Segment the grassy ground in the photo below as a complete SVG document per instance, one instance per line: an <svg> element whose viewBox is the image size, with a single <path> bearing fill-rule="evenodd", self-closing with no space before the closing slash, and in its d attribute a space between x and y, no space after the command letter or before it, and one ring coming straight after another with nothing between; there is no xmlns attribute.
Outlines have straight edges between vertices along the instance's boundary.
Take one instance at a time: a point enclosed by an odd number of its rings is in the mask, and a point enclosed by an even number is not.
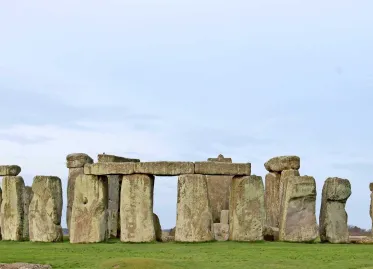
<svg viewBox="0 0 373 269"><path fill-rule="evenodd" d="M89 244L49 243L12 242L0 241L0 263L22 262L50 264L55 268L120 269L174 269L178 268L207 269L223 268L227 269L240 268L259 268L263 269L272 268L299 268L303 269L312 268L325 268L329 269L356 268L373 269L373 245L358 245L302 244L271 242L252 243L220 242L193 244L169 243L125 244L118 241L110 241L109 243Z"/></svg>

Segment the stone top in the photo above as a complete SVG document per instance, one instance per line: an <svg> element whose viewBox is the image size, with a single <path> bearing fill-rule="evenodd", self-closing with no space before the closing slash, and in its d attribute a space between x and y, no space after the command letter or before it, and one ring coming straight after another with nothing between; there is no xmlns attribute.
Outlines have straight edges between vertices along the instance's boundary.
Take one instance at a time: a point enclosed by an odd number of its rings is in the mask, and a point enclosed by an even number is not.
<svg viewBox="0 0 373 269"><path fill-rule="evenodd" d="M284 170L289 170L293 169L294 170L298 170L300 167L300 157L296 156L279 156L269 159L264 165L266 170L270 172L280 172Z"/></svg>
<svg viewBox="0 0 373 269"><path fill-rule="evenodd" d="M85 164L89 164L93 163L93 159L88 155L84 153L74 153L67 155L66 159L67 163L66 162L67 168L79 168L84 167Z"/></svg>
<svg viewBox="0 0 373 269"><path fill-rule="evenodd" d="M236 163L212 162L171 162L161 161L159 162L124 162L120 163L116 162L110 162L90 164L86 164L84 167L84 173L92 175L111 175L120 174L124 175L135 174L151 174L157 176L176 176L186 174L224 175L251 175L251 163L246 163L242 164Z"/></svg>
<svg viewBox="0 0 373 269"><path fill-rule="evenodd" d="M326 180L323 187L323 192L326 197L327 200L332 201L342 201L342 202L346 200L350 197L351 193L351 185L349 181L349 180L336 177L330 177L326 179Z"/></svg>
<svg viewBox="0 0 373 269"><path fill-rule="evenodd" d="M17 165L0 165L0 176L17 176L21 171L21 167Z"/></svg>
<svg viewBox="0 0 373 269"><path fill-rule="evenodd" d="M140 162L140 160L139 159L135 159L123 157L102 153L104 154L98 154L98 161L99 163L106 162Z"/></svg>
<svg viewBox="0 0 373 269"><path fill-rule="evenodd" d="M373 182L369 184L369 188L372 193L373 191Z"/></svg>
<svg viewBox="0 0 373 269"><path fill-rule="evenodd" d="M223 162L232 163L232 159L230 158L226 158L221 154L219 154L217 158L208 158L208 161L213 162Z"/></svg>

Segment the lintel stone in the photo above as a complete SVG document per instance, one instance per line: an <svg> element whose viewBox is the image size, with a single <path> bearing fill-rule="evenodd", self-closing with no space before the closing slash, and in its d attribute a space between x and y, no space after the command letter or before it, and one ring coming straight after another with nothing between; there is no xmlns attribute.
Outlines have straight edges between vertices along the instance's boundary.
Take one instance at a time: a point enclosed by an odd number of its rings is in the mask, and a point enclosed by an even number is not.
<svg viewBox="0 0 373 269"><path fill-rule="evenodd" d="M235 176L237 175L242 176L247 175L251 175L251 163L234 163L216 162L208 161L206 162L195 162L195 174L214 175L230 175Z"/></svg>
<svg viewBox="0 0 373 269"><path fill-rule="evenodd" d="M106 154L98 154L98 161L99 163L106 162L140 162L140 160L139 159L135 159L118 156L114 155Z"/></svg>

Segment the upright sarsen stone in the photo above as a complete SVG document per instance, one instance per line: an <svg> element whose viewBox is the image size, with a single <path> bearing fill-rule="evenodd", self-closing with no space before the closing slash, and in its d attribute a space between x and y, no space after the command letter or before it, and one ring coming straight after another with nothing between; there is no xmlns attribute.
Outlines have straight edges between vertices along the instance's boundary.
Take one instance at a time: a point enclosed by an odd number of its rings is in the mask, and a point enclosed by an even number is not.
<svg viewBox="0 0 373 269"><path fill-rule="evenodd" d="M233 177L230 196L229 223L229 240L236 241L256 241L263 240L263 230L265 221L264 198L264 185L261 177L253 175L251 176L239 176Z"/></svg>
<svg viewBox="0 0 373 269"><path fill-rule="evenodd" d="M25 186L24 193L24 224L23 233L23 237L25 240L29 239L29 208L31 201L33 197L33 192L31 187L27 186Z"/></svg>
<svg viewBox="0 0 373 269"><path fill-rule="evenodd" d="M79 175L84 174L84 165L87 164L91 164L93 163L93 159L91 157L84 153L75 153L67 155L66 160L66 164L69 169L68 181L67 188L67 204L66 219L69 232L70 234L70 227L71 215L74 198L75 181Z"/></svg>
<svg viewBox="0 0 373 269"><path fill-rule="evenodd" d="M70 243L90 243L106 241L108 237L107 228L107 218L108 196L108 180L106 176L83 175L79 175L75 183L74 199L72 211L71 222Z"/></svg>
<svg viewBox="0 0 373 269"><path fill-rule="evenodd" d="M177 210L177 215L175 237L175 241L184 242L201 242L214 240L212 214L208 195L206 175L190 174L188 175L183 175L179 176L178 181Z"/></svg>
<svg viewBox="0 0 373 269"><path fill-rule="evenodd" d="M153 175L140 174L124 175L122 180L120 208L121 230L121 242L151 242L156 240L155 228L153 216L153 199L154 179Z"/></svg>
<svg viewBox="0 0 373 269"><path fill-rule="evenodd" d="M23 240L24 210L24 187L25 187L23 178L19 176L5 176L2 180L2 191L3 189L2 197L3 199L1 205L1 226L2 240L6 240L19 241Z"/></svg>
<svg viewBox="0 0 373 269"><path fill-rule="evenodd" d="M348 216L345 207L347 199L351 196L351 184L347 179L343 179L335 177L330 177L332 178L327 178L324 184L322 192L322 200L319 219L319 231L321 242L340 243L348 243L349 239L348 222L347 224Z"/></svg>
<svg viewBox="0 0 373 269"><path fill-rule="evenodd" d="M32 188L33 196L29 208L29 233L30 241L39 242L56 242L63 241L63 236L61 222L62 208L63 204L61 179L54 176L35 176L33 181Z"/></svg>
<svg viewBox="0 0 373 269"><path fill-rule="evenodd" d="M285 178L284 187L284 191L282 203L280 219L279 236L279 241L300 242L309 242L315 240L318 235L315 211L316 189L316 183L314 178L309 176L290 176Z"/></svg>
<svg viewBox="0 0 373 269"><path fill-rule="evenodd" d="M2 220L1 222L2 216L1 211L2 197L2 190L0 186L0 241L2 239L1 230L1 226Z"/></svg>
<svg viewBox="0 0 373 269"><path fill-rule="evenodd" d="M266 221L266 225L270 227L279 227L279 219L281 203L280 194L280 182L281 174L276 172L269 172L265 177L265 201Z"/></svg>

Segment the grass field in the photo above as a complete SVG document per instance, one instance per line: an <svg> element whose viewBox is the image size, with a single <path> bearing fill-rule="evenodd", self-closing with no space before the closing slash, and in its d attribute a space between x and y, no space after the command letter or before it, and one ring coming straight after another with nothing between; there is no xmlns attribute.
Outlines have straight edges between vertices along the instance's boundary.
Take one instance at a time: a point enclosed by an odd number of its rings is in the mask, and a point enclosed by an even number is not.
<svg viewBox="0 0 373 269"><path fill-rule="evenodd" d="M0 241L0 262L4 263L21 262L50 264L55 269L59 268L120 269L124 268L129 269L173 269L177 268L208 269L223 268L227 269L240 268L303 268L318 268L336 269L347 268L373 268L373 245L352 244L348 245L314 244L302 244L271 242L249 243L225 242L202 243L194 244L170 243L125 244L115 240L108 243L90 244L49 243L13 242Z"/></svg>

